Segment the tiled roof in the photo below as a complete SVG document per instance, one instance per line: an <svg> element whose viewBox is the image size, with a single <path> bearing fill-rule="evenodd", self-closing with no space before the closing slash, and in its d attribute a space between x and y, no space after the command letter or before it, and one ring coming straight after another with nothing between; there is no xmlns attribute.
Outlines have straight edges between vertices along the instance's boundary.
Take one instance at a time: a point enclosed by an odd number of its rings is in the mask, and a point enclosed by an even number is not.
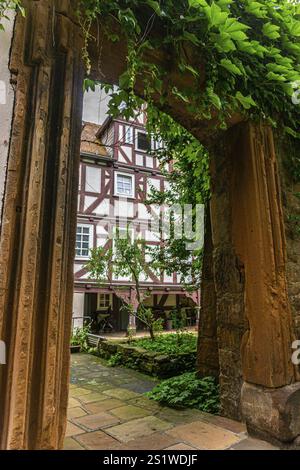
<svg viewBox="0 0 300 470"><path fill-rule="evenodd" d="M96 135L99 130L101 126L97 124L92 123L88 122L83 122L82 128L81 143L81 153L85 153L97 155L107 156L106 148L102 145L101 141Z"/></svg>

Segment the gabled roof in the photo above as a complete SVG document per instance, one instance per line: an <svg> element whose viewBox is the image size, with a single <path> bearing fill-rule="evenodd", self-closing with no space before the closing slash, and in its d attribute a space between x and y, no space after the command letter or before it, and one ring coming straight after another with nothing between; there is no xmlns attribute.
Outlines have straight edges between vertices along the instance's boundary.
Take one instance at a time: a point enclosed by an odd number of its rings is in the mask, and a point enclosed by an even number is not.
<svg viewBox="0 0 300 470"><path fill-rule="evenodd" d="M101 128L98 124L87 122L83 122L82 127L81 141L81 145L80 149L81 153L93 154L96 155L107 156L107 152L105 147L99 138L98 134Z"/></svg>

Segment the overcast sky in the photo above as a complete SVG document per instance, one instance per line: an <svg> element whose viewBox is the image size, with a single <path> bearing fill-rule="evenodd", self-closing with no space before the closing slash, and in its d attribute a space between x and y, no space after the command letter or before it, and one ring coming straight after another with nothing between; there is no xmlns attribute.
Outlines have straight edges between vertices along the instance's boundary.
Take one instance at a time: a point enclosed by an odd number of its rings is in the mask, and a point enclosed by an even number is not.
<svg viewBox="0 0 300 470"><path fill-rule="evenodd" d="M83 120L86 121L98 124L102 124L107 116L107 104L109 99L109 95L105 94L104 90L100 90L100 86L97 86L95 92L90 91L85 93L84 97L83 108Z"/></svg>

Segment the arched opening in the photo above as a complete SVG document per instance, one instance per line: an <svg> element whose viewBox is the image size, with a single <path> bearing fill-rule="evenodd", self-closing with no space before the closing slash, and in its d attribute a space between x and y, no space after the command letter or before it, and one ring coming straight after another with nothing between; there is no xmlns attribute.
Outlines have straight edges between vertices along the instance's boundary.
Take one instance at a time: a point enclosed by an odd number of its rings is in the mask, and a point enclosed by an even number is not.
<svg viewBox="0 0 300 470"><path fill-rule="evenodd" d="M27 18L17 18L13 35L9 69L15 95L14 112L11 123L1 230L1 287L0 334L7 347L7 366L0 369L0 392L1 448L56 448L61 446L65 427L69 370L69 341L71 324L73 273L82 98L83 69L81 53L82 37L69 2L53 10L53 1L43 0L37 5L27 0ZM239 114L229 118L227 131L215 131L216 116L207 121L199 121L177 100L170 95L163 109L211 149L212 198L210 208L211 232L207 231L206 255L207 269L203 278L203 341L199 343L199 373L208 367L220 375L224 414L237 418L242 414L251 431L275 440L290 443L300 434L299 417L296 412L299 400L299 374L291 359L291 346L296 335L297 301L291 288L295 278L292 255L299 256L293 242L289 239L285 216L295 199L282 200L282 192L289 196L282 164L286 149L268 125L246 122ZM100 38L98 43L91 42L90 54L93 78L116 84L126 65L126 41L113 42L101 35L98 22L94 36ZM150 62L166 61L170 70L167 88L173 86L181 87L181 80L191 80L187 75L179 76L171 58L156 52L146 59ZM143 95L143 89L137 84L136 92Z"/></svg>

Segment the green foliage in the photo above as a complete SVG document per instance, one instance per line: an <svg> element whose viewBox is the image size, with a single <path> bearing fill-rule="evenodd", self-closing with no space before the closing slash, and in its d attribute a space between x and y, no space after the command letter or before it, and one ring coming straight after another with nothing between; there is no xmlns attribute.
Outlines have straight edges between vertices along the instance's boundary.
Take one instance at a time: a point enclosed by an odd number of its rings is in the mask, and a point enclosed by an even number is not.
<svg viewBox="0 0 300 470"><path fill-rule="evenodd" d="M108 37L114 42L120 39L113 31L112 25L117 23L128 42L127 68L120 78L120 90L113 93L110 108L111 113L117 113L121 102L128 104L125 111L128 117L134 113L133 94L136 82L143 85L145 97L148 103L155 102L161 107L167 109L171 94L199 122L217 117L217 125L222 128L235 112L252 119L263 119L294 137L299 138L300 106L293 103L291 98L294 92L293 83L300 79L300 5L298 1L282 0L176 0L162 0L158 2L151 0L83 0L82 11L90 21L98 15ZM168 63L154 63L148 58L155 55L157 51L171 57L176 68L191 79L183 81L179 89L170 85ZM153 28L161 34L151 34Z"/></svg>
<svg viewBox="0 0 300 470"><path fill-rule="evenodd" d="M88 351L89 349L88 343L87 341L88 335L90 332L90 327L87 325L81 328L75 328L72 333L71 342L71 346L76 346L80 345L81 351Z"/></svg>
<svg viewBox="0 0 300 470"><path fill-rule="evenodd" d="M145 298L142 294L141 283L141 278L148 277L147 263L145 259L147 253L150 249L143 240L132 239L129 228L123 238L118 230L113 241L113 248L106 250L100 247L91 250L90 258L85 267L90 274L91 278L96 280L101 284L107 282L111 279L113 274L118 277L120 276L130 278L134 285L137 303L124 303L122 307L128 314L136 317L148 328L153 341L155 333L161 331L162 327L161 321L155 318L151 309L145 307L144 302ZM159 268L158 263L152 262L152 269Z"/></svg>
<svg viewBox="0 0 300 470"><path fill-rule="evenodd" d="M107 364L110 367L115 367L122 364L122 359L123 357L121 353L116 353L109 358L111 359L108 359Z"/></svg>
<svg viewBox="0 0 300 470"><path fill-rule="evenodd" d="M289 222L292 233L295 238L299 238L300 236L300 215L296 214L289 214L288 220Z"/></svg>
<svg viewBox="0 0 300 470"><path fill-rule="evenodd" d="M9 11L13 10L17 10L18 11L24 16L25 16L25 10L22 6L22 1L20 0L0 0L0 31L4 30L3 19L9 20L10 19L8 15Z"/></svg>
<svg viewBox="0 0 300 470"><path fill-rule="evenodd" d="M299 59L300 55L300 4L286 0L243 0L236 2L229 0L209 0L205 1L189 0L163 0L159 2L130 0L124 1L92 0L83 2L88 18L101 14L109 36L113 17L118 22L129 43L128 68L120 78L121 93L132 91L137 77L143 80L149 100L158 92L162 105L169 98L165 88L168 69L145 61L145 51L161 50L167 53L172 52L172 57L177 63L178 69L191 74L197 82L202 80L202 70L196 68L194 57L198 55L204 59L206 80L205 87L200 87L187 85L179 90L174 87L171 91L181 103L202 119L211 118L214 108L219 109L220 124L233 112L239 111L249 115L270 119L273 123L275 117L285 123L289 122L291 128L298 130L296 120L299 124L299 107L293 105L291 99L292 90L291 82L300 79ZM149 32L149 25L151 21L160 27L161 36L153 38ZM194 50L193 59L189 59L184 49L192 44Z"/></svg>
<svg viewBox="0 0 300 470"><path fill-rule="evenodd" d="M174 354L187 353L196 351L197 345L197 336L190 333L182 333L180 334L166 334L158 336L154 342L147 338L139 339L135 340L134 343L136 346L141 347L149 351L158 352L164 354Z"/></svg>
<svg viewBox="0 0 300 470"><path fill-rule="evenodd" d="M219 387L216 383L215 379L211 377L206 377L202 379L197 378L196 373L190 372L163 381L150 392L149 391L146 395L150 398L164 405L176 408L195 408L201 411L216 414L219 412L220 405L219 398Z"/></svg>

